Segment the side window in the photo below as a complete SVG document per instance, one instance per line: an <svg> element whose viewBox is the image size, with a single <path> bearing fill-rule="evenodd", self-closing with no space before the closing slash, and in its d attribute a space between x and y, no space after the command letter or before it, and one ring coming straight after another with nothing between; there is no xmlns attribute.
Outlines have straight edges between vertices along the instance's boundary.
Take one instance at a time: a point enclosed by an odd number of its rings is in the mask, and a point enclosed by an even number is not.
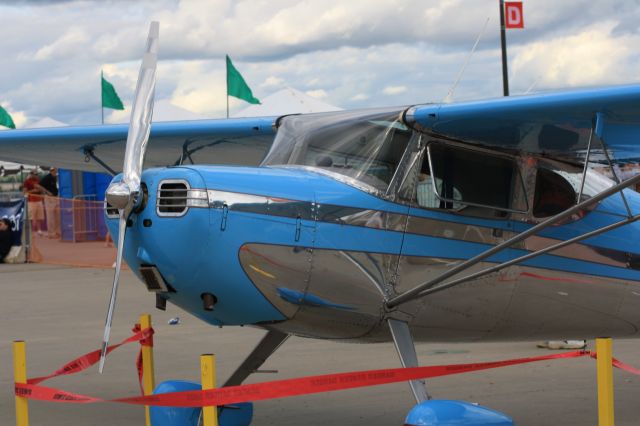
<svg viewBox="0 0 640 426"><path fill-rule="evenodd" d="M453 202L448 202L440 199L437 195L442 193L443 189L443 179L432 176L429 165L428 158L425 158L417 178L416 189L416 201L419 206L425 208L447 208L457 210L463 207L463 204L456 202L462 200L461 192L453 186Z"/></svg>
<svg viewBox="0 0 640 426"><path fill-rule="evenodd" d="M555 215L573 206L576 202L577 194L571 184L560 174L548 169L540 168L537 172L533 208L533 216L537 218L547 217Z"/></svg>
<svg viewBox="0 0 640 426"><path fill-rule="evenodd" d="M431 206L436 204L435 198L439 201L437 208L452 209L456 210L464 206L471 206L500 211L514 211L512 207L513 191L514 185L519 185L524 189L516 162L510 157L488 153L484 151L451 146L440 143L433 143L428 146L428 156L433 198L425 202Z"/></svg>

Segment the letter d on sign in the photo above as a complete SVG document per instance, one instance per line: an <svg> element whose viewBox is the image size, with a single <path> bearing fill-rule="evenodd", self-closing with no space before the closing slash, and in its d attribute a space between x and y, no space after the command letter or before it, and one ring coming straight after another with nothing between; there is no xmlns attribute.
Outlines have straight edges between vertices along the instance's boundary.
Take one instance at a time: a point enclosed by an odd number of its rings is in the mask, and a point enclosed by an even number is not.
<svg viewBox="0 0 640 426"><path fill-rule="evenodd" d="M523 6L522 2L505 2L505 28L509 29L514 28L524 28L523 11Z"/></svg>

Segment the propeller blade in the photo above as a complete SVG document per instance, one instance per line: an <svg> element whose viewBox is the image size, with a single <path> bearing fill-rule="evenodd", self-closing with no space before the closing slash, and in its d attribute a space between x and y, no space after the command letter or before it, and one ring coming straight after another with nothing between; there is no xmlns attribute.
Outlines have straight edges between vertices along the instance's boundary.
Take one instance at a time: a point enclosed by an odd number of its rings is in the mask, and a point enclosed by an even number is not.
<svg viewBox="0 0 640 426"><path fill-rule="evenodd" d="M132 192L138 192L140 188L140 179L150 130L154 99L159 27L158 22L152 22L147 43L147 50L143 58L139 74L131 116L123 168L123 181L128 185Z"/></svg>
<svg viewBox="0 0 640 426"><path fill-rule="evenodd" d="M119 210L119 233L116 262L116 266L108 310L105 325L103 340L101 347L101 353L99 365L99 372L102 374L106 357L112 322L120 276L122 258L127 221L124 210Z"/></svg>
<svg viewBox="0 0 640 426"><path fill-rule="evenodd" d="M109 305L106 319L99 366L99 373L103 372L117 296L128 219L133 211L139 204L142 198L141 189L141 176L145 153L150 131L153 108L156 74L159 31L159 22L152 22L150 28L145 51L138 78L127 139L122 180L110 184L106 192L107 202L119 210L119 227L116 266Z"/></svg>

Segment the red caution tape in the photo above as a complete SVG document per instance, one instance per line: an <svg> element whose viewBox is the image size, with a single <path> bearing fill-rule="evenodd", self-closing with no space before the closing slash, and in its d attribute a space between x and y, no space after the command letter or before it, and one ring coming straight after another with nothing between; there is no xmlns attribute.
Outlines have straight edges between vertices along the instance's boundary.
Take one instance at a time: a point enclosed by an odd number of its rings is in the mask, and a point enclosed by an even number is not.
<svg viewBox="0 0 640 426"><path fill-rule="evenodd" d="M632 374L640 376L640 369L637 369L615 358L612 358L612 365L617 368ZM597 353L595 352L590 352L590 357L594 359L597 359Z"/></svg>
<svg viewBox="0 0 640 426"><path fill-rule="evenodd" d="M242 402L262 400L349 389L451 375L547 360L575 358L590 355L589 351L577 351L565 353L492 362L375 370L304 377L295 379L289 379L200 391L190 391L106 400L31 384L16 384L16 395L32 399L72 403L116 402L139 405L186 407L218 406Z"/></svg>
<svg viewBox="0 0 640 426"><path fill-rule="evenodd" d="M36 385L44 381L54 377L73 374L80 372L90 367L98 362L100 357L100 349L86 354L66 364L62 367L49 375L30 379L28 379L28 384ZM153 342L152 337L154 332L151 327L141 331L139 325L137 325L133 330L135 334L117 344L109 346L107 349L107 354L111 353L114 350L126 344L138 341L142 344L152 346Z"/></svg>
<svg viewBox="0 0 640 426"><path fill-rule="evenodd" d="M185 407L219 406L249 401L255 401L350 389L445 376L546 360L575 358L587 355L584 351L576 351L559 354L490 362L377 370L364 371L303 377L303 378L281 380L201 391L188 391L138 397L119 398L111 401L131 404L164 406Z"/></svg>
<svg viewBox="0 0 640 426"><path fill-rule="evenodd" d="M640 369L637 369L616 359L617 358L613 358L612 361L612 365L617 368L630 373L636 375L640 376Z"/></svg>
<svg viewBox="0 0 640 426"><path fill-rule="evenodd" d="M15 384L15 394L26 398L56 402L79 403L115 402L139 405L186 407L218 406L250 401L255 401L350 389L444 376L548 360L576 358L586 356L596 358L596 354L589 351L574 351L557 354L490 362L363 371L305 377L199 391L187 391L135 397L129 397L106 400L89 396L41 386L37 384L47 378L79 371L96 362L91 356L89 361L82 361L82 367L76 367L65 370L66 366L46 378L30 379L28 384ZM152 344L151 339L152 329L138 332L112 349L129 342L145 339L148 345ZM640 376L640 371L614 358L613 366ZM84 359L93 352L78 359ZM75 365L73 361L67 365Z"/></svg>
<svg viewBox="0 0 640 426"><path fill-rule="evenodd" d="M104 400L84 395L76 394L61 390L38 385L28 384L21 384L15 383L15 395L26 398L31 399L41 400L55 402L82 403L88 403L105 402Z"/></svg>

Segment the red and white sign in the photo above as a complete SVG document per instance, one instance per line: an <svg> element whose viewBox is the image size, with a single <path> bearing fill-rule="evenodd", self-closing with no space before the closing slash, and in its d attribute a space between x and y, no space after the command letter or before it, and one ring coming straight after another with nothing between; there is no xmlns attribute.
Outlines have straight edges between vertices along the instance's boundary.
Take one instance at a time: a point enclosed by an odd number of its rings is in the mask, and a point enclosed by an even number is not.
<svg viewBox="0 0 640 426"><path fill-rule="evenodd" d="M505 2L505 28L509 29L518 28L524 28L523 11L523 2Z"/></svg>

